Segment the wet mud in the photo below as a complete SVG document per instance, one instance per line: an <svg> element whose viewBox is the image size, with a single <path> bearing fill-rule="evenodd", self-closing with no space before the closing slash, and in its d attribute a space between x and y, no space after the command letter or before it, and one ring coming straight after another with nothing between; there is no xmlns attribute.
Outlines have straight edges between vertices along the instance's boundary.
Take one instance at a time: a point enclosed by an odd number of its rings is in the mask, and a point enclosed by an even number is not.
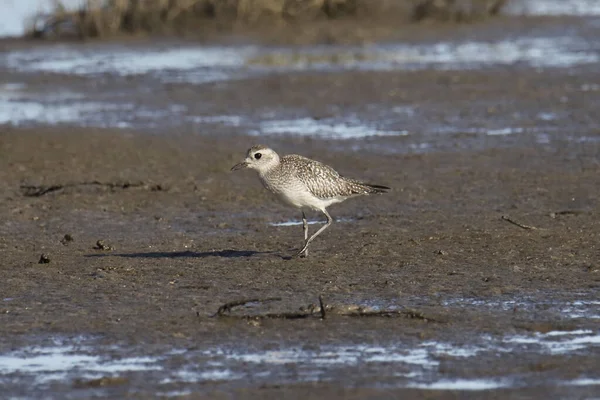
<svg viewBox="0 0 600 400"><path fill-rule="evenodd" d="M50 393L62 398L133 397L355 398L401 396L405 398L584 398L598 394L600 254L599 179L600 132L596 120L600 91L580 89L596 81L597 72L585 66L569 70L495 67L473 71L353 71L326 73L300 71L203 86L192 91L186 83L163 85L150 100L137 93L138 99L164 105L177 102L213 115L254 114L277 108L304 109L314 121L331 117L331 105L366 113L364 103L389 109L417 104L434 112L414 115L410 134L342 139L290 135L246 135L231 124L185 124L152 130L68 126L0 126L0 354L5 365L60 356L73 370L16 367L0 370L3 384L11 395L35 397ZM255 143L266 144L283 154L298 153L330 164L344 175L392 187L389 194L352 199L329 209L336 222L312 243L308 259L289 258L303 244L299 213L275 202L250 171L229 171ZM418 126L432 122L462 126L457 132L436 136L434 147L417 146L434 140ZM49 74L24 78L50 85L55 81L83 82L83 78ZM562 116L540 138L540 111ZM129 77L111 84L133 88L148 82ZM512 119L527 129L496 131Z"/></svg>

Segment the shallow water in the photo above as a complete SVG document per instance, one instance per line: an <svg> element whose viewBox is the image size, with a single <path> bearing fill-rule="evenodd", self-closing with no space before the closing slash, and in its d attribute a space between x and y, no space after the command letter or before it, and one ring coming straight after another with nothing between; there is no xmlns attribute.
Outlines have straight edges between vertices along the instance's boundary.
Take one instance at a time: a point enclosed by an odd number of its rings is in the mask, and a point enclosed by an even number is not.
<svg viewBox="0 0 600 400"><path fill-rule="evenodd" d="M490 149L510 146L559 148L575 146L582 148L599 140L595 105L600 105L596 66L600 60L596 31L600 28L596 2L531 1L527 9L511 6L510 13L589 15L578 22L557 20L556 26L533 29L530 33L490 33L484 23L472 27L471 39L444 37L437 42L420 41L362 47L335 46L269 48L260 46L185 46L175 49L167 43L144 45L95 44L85 47L77 44L38 46L0 53L0 70L8 79L0 85L0 123L18 127L47 125L104 127L158 134L185 132L236 135L249 141L268 141L287 135L308 142L326 138L331 149L342 152L376 151L383 154L435 152L449 149ZM406 310L435 304L450 316L471 313L482 325L493 325L496 315L515 323L479 331L464 329L458 322L449 331L444 327L423 329L429 336L419 337L419 325L408 326L402 336L389 338L394 327L368 332L335 327L332 331L349 336L302 343L257 334L241 341L220 337L208 344L164 339L169 345L147 345L138 341L107 345L102 337L51 335L23 336L21 346L7 345L0 337L0 386L25 399L84 386L82 397L114 395L111 384L105 387L94 379L123 378L128 393L142 397L157 394L172 398L213 388L258 387L299 382L431 390L492 391L498 389L535 387L600 387L600 374L593 367L572 372L560 368L566 359L592 365L600 356L600 303L596 292L478 297L441 295L435 298L378 298L376 283L369 282L370 297L362 302L352 289L337 287L333 279L322 283L320 266L310 273L310 288L325 285L332 293L347 293L349 302L372 310ZM158 268L173 282L187 279L188 291L205 290L198 271L221 273L218 268L231 260L227 257L249 256L240 268L254 268L256 250L232 250L227 236L216 250L196 252L206 238L217 233L245 234L258 226L269 229L270 236L302 223L273 212L262 219L228 213L229 220L216 212L198 218L196 211L203 206L187 205L178 208L163 229L183 234L166 252L153 250L165 232L141 219L125 226L115 226L109 213L80 211L80 216L94 226L85 231L89 237L99 237L107 231L100 221L109 220L112 241L126 243L132 236L144 238L141 246L121 253L93 254L85 258L86 280L99 266L108 270L120 265L120 258L135 258L135 270ZM440 83L421 98L418 93L401 93L391 101L323 101L315 112L307 95L305 103L280 101L284 95L262 100L251 83L279 77L327 76L332 87L347 70L383 75L386 73L432 72L426 76ZM549 86L557 76L566 82L560 89L540 87L539 93L516 90L507 94L482 98L490 83L484 78L499 75L524 82L544 75ZM32 219L18 226L3 226L5 233L22 237L25 243L40 228ZM103 295L130 278L101 273L107 285L96 290ZM407 196L415 196L415 211L426 202L423 194L407 180ZM25 296L4 297L0 303L26 311ZM273 263L256 268L257 282L273 269ZM278 321L268 321L261 334L276 334ZM483 79L470 81L462 72L486 74ZM564 208L571 210L576 198L565 194ZM78 233L79 226L63 224L61 230ZM247 294L237 287L228 289L233 297ZM180 196L181 186L165 196ZM466 82L453 87L455 75ZM275 78L267 82L276 88L280 81ZM437 99L452 90L457 90L451 97ZM385 91L386 85L365 88ZM580 189L587 206L586 187ZM229 102L247 107L230 107Z"/></svg>
<svg viewBox="0 0 600 400"><path fill-rule="evenodd" d="M484 139L493 136L505 146L513 141L509 136L532 137L532 143L549 144L555 139L581 141L581 137L596 137L585 132L597 129L598 123L572 124L568 113L546 109L536 110L534 114L527 113L499 115L479 121L451 116L460 110L448 110L442 122L437 115L438 108L435 103L390 107L384 104L366 104L363 110L348 110L331 103L324 116L316 118L302 109L282 106L255 111L229 110L227 114L201 113L211 105L191 105L185 102L165 102L150 94L167 91L170 85L189 84L201 91L205 84L215 85L210 90L221 90L217 83L233 85L239 82L292 73L312 73L335 74L349 71L476 70L512 68L530 73L591 67L600 61L600 47L594 38L593 18L588 18L582 27L563 29L549 27L516 37L509 32L495 36L494 40L447 39L436 42L393 43L358 47L348 46L265 47L257 46L185 46L174 48L171 44L141 45L98 44L86 47L66 44L34 47L0 53L0 67L15 79L0 86L0 122L18 126L42 124L55 125L59 124L158 131L194 127L199 130L226 128L232 133L253 136L298 136L332 139L408 137L401 145L404 150L420 152L437 150L437 144L453 135L463 135L450 146L488 147L497 145ZM40 73L61 74L75 79L49 84L23 82L23 77ZM597 82L591 81L573 89L576 97L585 93L592 97L597 91ZM577 135L561 135L566 127ZM485 25L474 28L486 33ZM472 37L482 36L475 32Z"/></svg>
<svg viewBox="0 0 600 400"><path fill-rule="evenodd" d="M569 36L528 37L511 37L494 41L442 41L431 44L386 44L357 47L339 46L313 46L298 48L275 48L252 46L231 47L191 46L176 49L156 47L137 48L115 45L101 45L90 48L75 47L66 45L54 45L9 52L2 57L2 66L11 69L30 72L47 72L88 76L100 76L105 73L123 76L149 75L164 82L186 82L196 84L222 80L240 79L274 73L311 70L331 72L350 69L367 70L404 70L437 68L445 70L460 69L475 69L490 66L519 64L536 68L562 68L596 63L600 58L597 44L570 32Z"/></svg>
<svg viewBox="0 0 600 400"><path fill-rule="evenodd" d="M269 225L274 226L301 226L303 221L299 220L287 220L289 221L277 222L273 222L269 223ZM336 223L343 222L351 222L355 220L352 218L336 218L335 221ZM310 225L315 224L323 224L326 222L323 220L309 220L306 222Z"/></svg>
<svg viewBox="0 0 600 400"><path fill-rule="evenodd" d="M509 1L507 6L504 10L505 14L547 16L552 15L556 16L573 15L585 16L596 15L600 15L600 3L595 0L520 0L515 1Z"/></svg>
<svg viewBox="0 0 600 400"><path fill-rule="evenodd" d="M37 392L46 388L109 377L128 379L130 391L177 393L198 390L203 383L210 382L225 389L244 382L251 385L338 381L341 375L355 377L368 386L446 390L483 391L504 388L524 388L541 385L554 386L595 386L600 384L600 375L596 374L557 379L553 369L529 373L518 373L513 370L463 374L456 371L470 371L473 360L493 362L500 366L518 354L530 364L543 361L552 356L595 357L600 356L600 332L598 329L553 330L545 332L522 332L499 334L481 333L465 337L463 332L455 332L444 339L385 341L377 341L361 344L339 342L314 345L299 345L282 341L266 345L251 339L242 344L198 345L191 348L172 348L149 352L140 347L122 352L120 345L107 346L98 343L98 337L49 337L44 340L45 345L33 345L11 350L0 355L0 383L11 389L29 385ZM509 303L501 299L480 301L457 298L446 301L473 311L492 308L498 312L518 306L531 310L541 307L533 299L519 298ZM584 300L562 305L555 299L555 309L569 318L573 317L570 310L576 304L579 309L578 318L598 318L600 302L589 299L594 293L582 294ZM136 387L136 382L144 382L142 387ZM433 299L419 299L420 302L429 302ZM31 339L39 344L40 337Z"/></svg>

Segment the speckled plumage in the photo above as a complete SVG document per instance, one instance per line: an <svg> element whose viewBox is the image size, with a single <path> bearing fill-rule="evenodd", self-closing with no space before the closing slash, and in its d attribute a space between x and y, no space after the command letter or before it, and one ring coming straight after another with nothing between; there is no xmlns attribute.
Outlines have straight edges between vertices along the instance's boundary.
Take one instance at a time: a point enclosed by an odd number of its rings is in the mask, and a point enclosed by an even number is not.
<svg viewBox="0 0 600 400"><path fill-rule="evenodd" d="M267 188L276 192L278 185L289 185L290 183L297 187L297 190L307 189L313 196L323 200L341 197L352 197L358 195L363 195L383 192L381 190L361 182L343 177L339 173L329 166L317 161L298 155L293 154L282 157L278 166L265 174L264 179L268 184Z"/></svg>
<svg viewBox="0 0 600 400"><path fill-rule="evenodd" d="M295 154L281 157L267 146L257 145L250 148L244 161L236 165L231 169L249 168L257 170L260 179L266 189L273 193L282 201L287 204L300 209L311 209L323 212L327 218L327 222L322 228L309 238L307 236L308 228L304 212L302 210L304 233L305 231L305 244L298 254L307 255L308 244L319 234L331 224L332 220L326 209L329 206L355 196L379 193L385 193L389 188L385 186L367 184L353 179L345 178L332 168L320 162Z"/></svg>

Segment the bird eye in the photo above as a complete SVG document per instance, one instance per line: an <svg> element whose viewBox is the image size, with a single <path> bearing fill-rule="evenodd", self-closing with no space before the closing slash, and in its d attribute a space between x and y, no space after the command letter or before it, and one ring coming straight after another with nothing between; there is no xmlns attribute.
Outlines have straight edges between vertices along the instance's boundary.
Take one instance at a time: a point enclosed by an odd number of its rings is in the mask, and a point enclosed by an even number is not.
<svg viewBox="0 0 600 400"><path fill-rule="evenodd" d="M259 159L263 156L262 155L261 153L257 153L254 155L255 159L259 160L257 159Z"/></svg>

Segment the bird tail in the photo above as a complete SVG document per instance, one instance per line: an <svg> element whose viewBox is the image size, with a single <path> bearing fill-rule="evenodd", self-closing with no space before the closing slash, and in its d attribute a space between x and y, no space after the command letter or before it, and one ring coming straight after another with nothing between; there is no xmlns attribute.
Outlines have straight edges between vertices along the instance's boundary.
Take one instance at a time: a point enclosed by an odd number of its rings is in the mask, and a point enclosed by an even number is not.
<svg viewBox="0 0 600 400"><path fill-rule="evenodd" d="M353 184L353 190L355 194L377 194L386 193L390 188L386 186L370 184L355 180L346 179Z"/></svg>
<svg viewBox="0 0 600 400"><path fill-rule="evenodd" d="M386 186L363 183L363 184L367 189L369 194L376 194L387 193L388 190L391 190L391 188Z"/></svg>

